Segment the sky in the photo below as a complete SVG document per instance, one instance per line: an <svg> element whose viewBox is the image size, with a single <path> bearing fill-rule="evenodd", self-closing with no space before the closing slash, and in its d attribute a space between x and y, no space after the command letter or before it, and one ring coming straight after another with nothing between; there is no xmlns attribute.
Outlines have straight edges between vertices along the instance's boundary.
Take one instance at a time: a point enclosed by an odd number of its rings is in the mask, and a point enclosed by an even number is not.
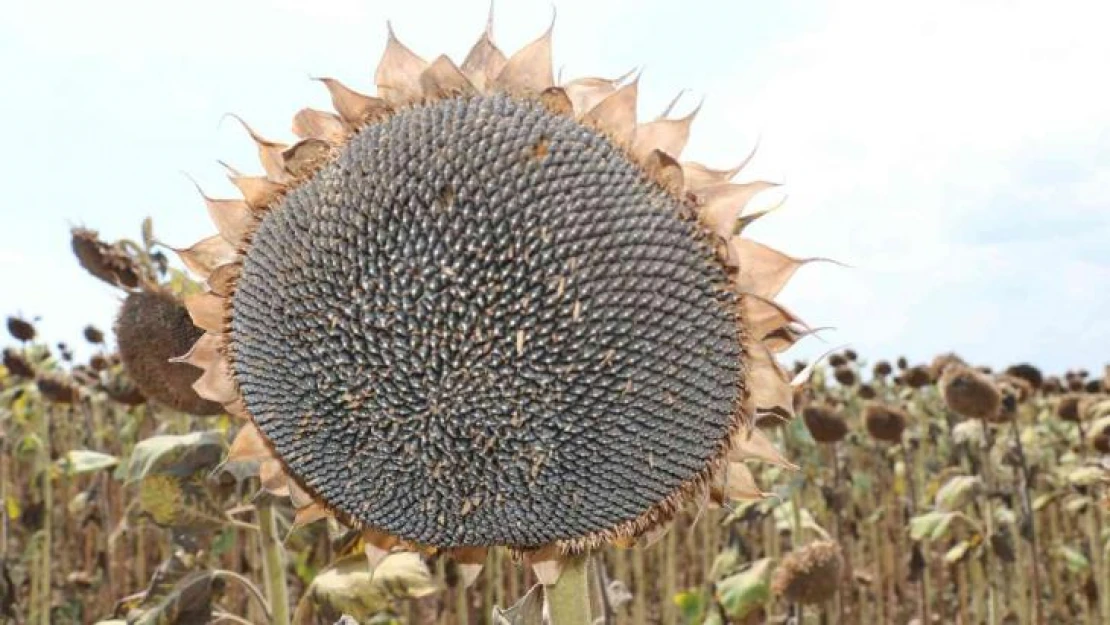
<svg viewBox="0 0 1110 625"><path fill-rule="evenodd" d="M928 2L563 0L501 0L494 8L494 39L509 52L540 35L555 15L555 66L562 76L616 76L642 69L640 115L652 119L683 89L679 114L703 103L684 157L724 167L738 163L758 140L758 155L741 177L782 181L785 206L750 227L750 236L794 255L828 257L846 264L807 264L782 295L782 301L811 325L831 328L785 355L804 359L845 344L871 359L904 355L918 362L952 349L972 362L998 367L1025 360L1053 372L1080 366L1099 372L1110 359L1110 160L1109 3L942 0ZM486 24L488 0L409 0L393 3L358 0L200 0L158 4L143 0L43 0L6 5L0 28L0 70L6 85L0 103L6 149L0 150L1 313L39 317L44 336L78 345L84 324L109 327L122 295L83 273L69 251L69 227L93 227L107 239L138 238L142 218L151 216L157 237L180 248L214 231L191 178L212 196L234 196L219 159L247 171L259 171L252 144L228 113L240 115L266 136L288 140L291 116L304 105L328 109L328 94L313 76L332 76L370 93L390 20L400 40L429 60L444 52L459 62Z"/></svg>

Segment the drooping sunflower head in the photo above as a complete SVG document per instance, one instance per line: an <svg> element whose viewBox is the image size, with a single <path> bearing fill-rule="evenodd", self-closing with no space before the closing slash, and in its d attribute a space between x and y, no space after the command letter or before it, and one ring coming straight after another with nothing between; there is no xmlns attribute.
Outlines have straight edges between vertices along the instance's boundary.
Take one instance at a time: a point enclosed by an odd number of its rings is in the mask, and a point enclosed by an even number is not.
<svg viewBox="0 0 1110 625"><path fill-rule="evenodd" d="M300 141L290 146L251 134L258 146L265 176L231 175L244 200L205 200L220 233L180 252L185 263L206 280L209 289L185 302L195 323L206 331L185 360L206 370L195 387L205 397L250 420L232 445L233 458L261 460L264 485L290 495L306 520L328 513L365 531L379 547L405 543L463 551L495 546L568 552L633 539L658 527L690 501L759 493L744 462L752 458L787 464L752 424L757 413L792 416L791 382L773 356L803 336L806 327L773 300L802 261L738 236L755 215L742 210L769 182L731 183L739 169L719 170L679 160L693 117L636 122L637 82L586 77L556 86L551 73L550 31L509 58L498 51L487 30L460 66L442 55L428 64L391 35L376 75L378 96L362 95L332 79L324 79L337 113L303 109L292 122Z"/></svg>

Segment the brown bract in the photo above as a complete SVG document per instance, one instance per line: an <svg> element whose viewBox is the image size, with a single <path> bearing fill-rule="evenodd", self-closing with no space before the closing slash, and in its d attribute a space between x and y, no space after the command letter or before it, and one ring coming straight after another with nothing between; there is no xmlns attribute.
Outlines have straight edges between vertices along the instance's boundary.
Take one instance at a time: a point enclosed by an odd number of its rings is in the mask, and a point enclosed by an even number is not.
<svg viewBox="0 0 1110 625"><path fill-rule="evenodd" d="M814 259L794 258L742 236L744 226L766 212L744 213L751 198L774 185L765 181L731 182L742 166L718 170L681 158L694 116L637 120L637 81L589 77L556 84L551 67L551 30L511 56L503 54L494 43L488 27L460 65L441 55L429 63L400 43L392 31L375 75L377 95L365 95L332 78L320 79L330 94L335 113L305 108L295 115L292 128L298 139L291 143L268 139L244 124L256 146L263 174L251 176L230 168L230 179L242 193L242 199L203 198L218 233L177 252L188 268L205 281L208 289L184 302L195 325L205 332L182 360L204 370L193 386L199 395L220 405L236 416L252 419L234 378L228 344L236 283L254 232L285 195L337 158L352 137L402 111L447 99L500 94L534 102L607 138L641 169L643 176L673 197L711 240L739 304L735 313L746 358L742 400L736 407L733 433L720 443L720 455L680 487L660 498L655 506L617 526L528 551L525 555L543 579L550 577L542 562L609 542L626 545L641 537L652 537L685 504L763 496L745 462L755 460L791 466L753 424L760 416L786 420L794 414L791 378L775 357L811 330L774 299L799 267ZM357 525L351 516L315 496L275 453L258 426L248 420L233 441L228 461L258 461L263 489L291 498L300 525L331 515ZM361 527L372 562L393 548L427 548L369 527ZM485 547L466 546L452 549L458 561L479 569L485 558ZM536 158L544 157L544 145L533 146ZM524 336L516 337L518 351Z"/></svg>

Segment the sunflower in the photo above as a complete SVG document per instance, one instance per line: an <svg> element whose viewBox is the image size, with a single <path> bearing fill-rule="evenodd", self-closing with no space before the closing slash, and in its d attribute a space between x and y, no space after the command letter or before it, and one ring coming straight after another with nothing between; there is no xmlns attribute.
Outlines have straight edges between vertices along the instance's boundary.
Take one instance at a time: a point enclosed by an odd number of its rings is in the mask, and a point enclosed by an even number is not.
<svg viewBox="0 0 1110 625"><path fill-rule="evenodd" d="M400 43L392 31L375 75L377 95L364 95L332 78L322 78L336 112L303 109L293 117L294 144L270 140L243 124L257 146L264 176L229 171L243 199L204 199L218 233L176 252L208 287L185 301L192 319L205 333L182 359L205 370L193 388L245 421L232 443L228 460L257 462L263 489L291 498L299 524L330 516L361 531L372 563L394 548L446 552L476 570L490 547L509 547L549 581L563 556L655 535L683 507L762 495L745 461L754 459L792 467L752 423L761 416L793 417L791 379L774 357L807 333L807 326L773 300L805 259L795 259L740 235L746 225L767 211L744 213L747 202L773 183L732 181L743 166L720 170L680 159L694 116L636 121L638 79L586 77L556 84L551 67L551 30L510 56L497 49L488 27L459 66L444 55L428 62Z"/></svg>

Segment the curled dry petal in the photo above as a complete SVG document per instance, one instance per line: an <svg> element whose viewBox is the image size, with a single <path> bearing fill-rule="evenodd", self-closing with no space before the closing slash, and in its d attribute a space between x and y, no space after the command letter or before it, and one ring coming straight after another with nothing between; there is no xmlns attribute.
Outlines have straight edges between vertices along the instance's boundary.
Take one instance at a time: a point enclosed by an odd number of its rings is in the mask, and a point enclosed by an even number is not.
<svg viewBox="0 0 1110 625"><path fill-rule="evenodd" d="M676 158L680 156L688 140L692 122L698 111L696 110L685 117L680 119L662 119L639 125L635 131L635 138L632 151L636 158L641 159L654 150L660 150L671 156Z"/></svg>
<svg viewBox="0 0 1110 625"><path fill-rule="evenodd" d="M424 95L430 98L437 98L459 94L471 94L475 92L475 87L457 66L444 54L435 59L420 76L419 82Z"/></svg>
<svg viewBox="0 0 1110 625"><path fill-rule="evenodd" d="M375 80L380 96L392 105L399 105L418 100L421 96L420 77L428 64L400 42L396 37L391 25L388 28L388 41L375 75Z"/></svg>
<svg viewBox="0 0 1110 625"><path fill-rule="evenodd" d="M194 325L208 332L217 334L223 331L223 321L225 302L223 298L210 292L201 292L184 297L184 304L192 320Z"/></svg>
<svg viewBox="0 0 1110 625"><path fill-rule="evenodd" d="M254 209L264 209L273 203L287 188L283 185L272 181L268 178L263 176L244 176L232 174L228 178L239 190L248 206Z"/></svg>
<svg viewBox="0 0 1110 625"><path fill-rule="evenodd" d="M231 262L220 266L213 270L209 276L206 283L212 293L221 297L226 298L230 297L234 289L234 283L238 278L242 267L241 263L235 262Z"/></svg>
<svg viewBox="0 0 1110 625"><path fill-rule="evenodd" d="M562 555L555 545L551 544L525 554L525 562L532 567L538 582L546 586L554 585L558 580L562 572Z"/></svg>
<svg viewBox="0 0 1110 625"><path fill-rule="evenodd" d="M392 548L398 544L398 539L391 535L374 530L364 530L361 535L364 545L364 549L370 568L373 569L387 556Z"/></svg>
<svg viewBox="0 0 1110 625"><path fill-rule="evenodd" d="M733 237L729 242L730 252L736 259L739 270L736 280L739 289L769 299L777 296L800 266L818 259L814 258L799 259L792 257L760 243L741 237Z"/></svg>
<svg viewBox="0 0 1110 625"><path fill-rule="evenodd" d="M761 341L784 326L795 324L805 325L796 315L780 304L772 300L753 293L741 292L741 301L742 315L752 335Z"/></svg>
<svg viewBox="0 0 1110 625"><path fill-rule="evenodd" d="M642 164L646 173L666 190L676 196L681 194L684 187L683 172L679 163L670 155L660 150L653 150L644 159Z"/></svg>
<svg viewBox="0 0 1110 625"><path fill-rule="evenodd" d="M700 217L705 225L720 236L727 239L733 235L742 212L747 203L758 193L777 185L766 181L756 181L748 183L736 184L727 183L705 188L697 193L700 206Z"/></svg>
<svg viewBox="0 0 1110 625"><path fill-rule="evenodd" d="M512 92L540 93L554 84L551 43L554 22L547 31L540 37L512 55L497 76L494 86Z"/></svg>
<svg viewBox="0 0 1110 625"><path fill-rule="evenodd" d="M581 116L587 113L615 92L619 86L632 72L620 77L613 79L594 77L586 77L573 80L565 84L563 88L571 102L576 113Z"/></svg>
<svg viewBox="0 0 1110 625"><path fill-rule="evenodd" d="M305 139L310 138L322 140L334 145L342 144L346 139L348 132L347 127L342 119L334 114L310 108L304 108L293 117L292 130L298 137Z"/></svg>
<svg viewBox="0 0 1110 625"><path fill-rule="evenodd" d="M793 417L793 394L789 379L768 348L758 341L753 341L749 349L751 359L748 382L751 390L751 400L757 412L768 412L784 417Z"/></svg>
<svg viewBox="0 0 1110 625"><path fill-rule="evenodd" d="M259 468L259 473L262 489L267 492L279 497L289 496L288 486L290 482L279 460L271 458L263 461Z"/></svg>
<svg viewBox="0 0 1110 625"><path fill-rule="evenodd" d="M765 498L766 494L759 487L749 468L743 462L731 462L728 466L724 476L722 487L724 497L728 500L756 500Z"/></svg>
<svg viewBox="0 0 1110 625"><path fill-rule="evenodd" d="M472 585L481 572L487 557L487 548L481 547L465 547L461 548L457 548L452 551L453 558L458 565L460 574L462 578L463 587L468 587Z"/></svg>
<svg viewBox="0 0 1110 625"><path fill-rule="evenodd" d="M268 460L273 458L273 454L267 445L259 429L252 422L248 422L242 426L230 445L228 456L228 461Z"/></svg>
<svg viewBox="0 0 1110 625"><path fill-rule="evenodd" d="M233 246L238 246L244 239L249 231L254 219L252 211L246 202L242 200L214 199L206 196L198 185L197 189L205 202L209 215L220 235Z"/></svg>
<svg viewBox="0 0 1110 625"><path fill-rule="evenodd" d="M329 511L321 504L313 502L307 506L301 508L297 508L294 515L293 525L296 527L302 527L326 518L330 516Z"/></svg>
<svg viewBox="0 0 1110 625"><path fill-rule="evenodd" d="M289 482L289 494L291 502L294 508L298 509L306 507L312 504L313 500L312 496L300 486L301 485L292 479Z"/></svg>
<svg viewBox="0 0 1110 625"><path fill-rule="evenodd" d="M759 428L744 428L734 436L728 458L732 461L757 460L792 470L799 468L788 460Z"/></svg>
<svg viewBox="0 0 1110 625"><path fill-rule="evenodd" d="M334 148L332 144L320 139L309 138L301 141L286 150L282 154L285 170L293 178L300 179L308 176L315 172L318 167L326 161Z"/></svg>
<svg viewBox="0 0 1110 625"><path fill-rule="evenodd" d="M557 115L573 115L574 111L572 104L564 89L557 87L551 87L544 90L540 95L540 100L547 110Z"/></svg>
<svg viewBox="0 0 1110 625"><path fill-rule="evenodd" d="M389 113L391 107L384 100L359 93L347 87L337 80L325 77L319 79L329 90L334 108L345 123L355 129L370 120Z"/></svg>
<svg viewBox="0 0 1110 625"><path fill-rule="evenodd" d="M240 122L257 146L260 161L267 176L271 181L284 184L288 182L288 177L284 169L282 154L288 146L282 143L269 140L261 136L242 119L235 115L231 116Z"/></svg>
<svg viewBox="0 0 1110 625"><path fill-rule="evenodd" d="M507 58L493 42L492 37L492 11L484 33L470 50L460 69L473 85L480 91L488 91L507 63Z"/></svg>
<svg viewBox="0 0 1110 625"><path fill-rule="evenodd" d="M583 122L607 133L617 143L623 145L631 144L636 127L636 109L638 93L638 79L621 87L598 104L583 117Z"/></svg>
<svg viewBox="0 0 1110 625"><path fill-rule="evenodd" d="M199 277L207 278L215 268L233 261L237 255L235 247L220 235L214 235L200 241L187 249L180 249L172 248L187 268Z"/></svg>

